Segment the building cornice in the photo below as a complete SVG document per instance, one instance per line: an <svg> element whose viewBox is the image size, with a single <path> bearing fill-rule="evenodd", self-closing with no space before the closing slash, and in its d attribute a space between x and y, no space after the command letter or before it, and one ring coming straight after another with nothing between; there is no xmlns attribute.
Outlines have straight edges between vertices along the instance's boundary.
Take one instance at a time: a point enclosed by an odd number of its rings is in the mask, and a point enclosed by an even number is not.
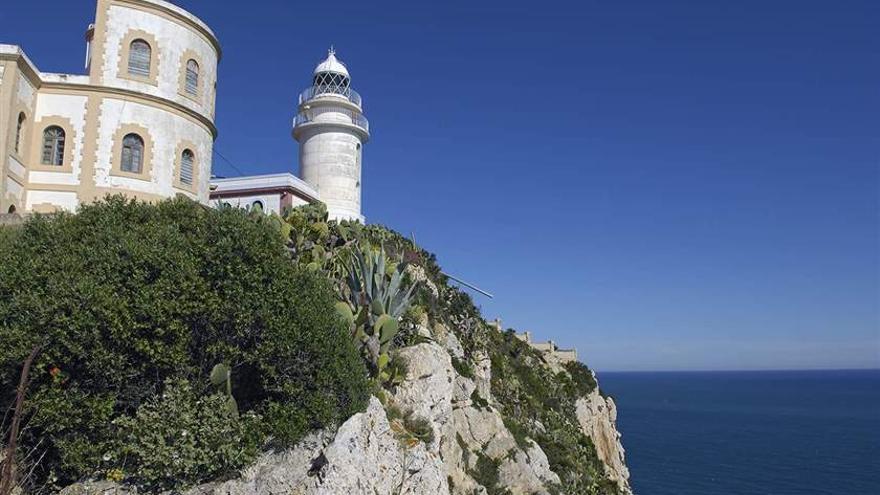
<svg viewBox="0 0 880 495"><path fill-rule="evenodd" d="M187 11L171 3L160 0L112 0L113 3L120 4L127 4L149 10L156 10L181 22L201 33L213 46L217 54L218 63L222 56L222 49L219 40L213 31L199 18Z"/></svg>
<svg viewBox="0 0 880 495"><path fill-rule="evenodd" d="M273 174L214 179L210 182L215 189L210 192L210 198L215 199L260 194L289 192L309 202L319 201L318 192L310 185L301 179L289 173Z"/></svg>
<svg viewBox="0 0 880 495"><path fill-rule="evenodd" d="M215 140L218 135L218 131L213 121L200 113L172 100L149 94L123 88L90 84L84 81L87 76L47 73L40 73L20 47L13 45L0 45L0 60L15 60L23 72L37 89L48 89L107 94L144 102L151 104L169 107L194 119L206 127L211 133ZM65 77L71 80L64 81Z"/></svg>
<svg viewBox="0 0 880 495"><path fill-rule="evenodd" d="M312 121L293 125L291 134L295 140L299 141L301 136L309 132L317 132L321 129L326 129L330 130L335 129L352 132L358 136L364 144L370 140L370 133L366 130L358 125L342 122Z"/></svg>
<svg viewBox="0 0 880 495"><path fill-rule="evenodd" d="M215 140L219 134L215 124L208 118L184 105L165 98L122 88L87 84L63 82L47 82L43 81L41 88L80 91L88 93L100 93L127 98L140 101L169 107L190 117L196 120L206 127L212 135Z"/></svg>
<svg viewBox="0 0 880 495"><path fill-rule="evenodd" d="M39 87L42 81L40 73L36 67L20 47L16 45L0 44L0 60L11 60L16 61L22 71L28 78L34 86Z"/></svg>
<svg viewBox="0 0 880 495"><path fill-rule="evenodd" d="M210 193L210 199L217 199L268 194L290 193L310 203L318 201L318 198L312 196L300 190L290 186L284 186L282 187L268 187L247 189L243 189L232 191L215 191Z"/></svg>

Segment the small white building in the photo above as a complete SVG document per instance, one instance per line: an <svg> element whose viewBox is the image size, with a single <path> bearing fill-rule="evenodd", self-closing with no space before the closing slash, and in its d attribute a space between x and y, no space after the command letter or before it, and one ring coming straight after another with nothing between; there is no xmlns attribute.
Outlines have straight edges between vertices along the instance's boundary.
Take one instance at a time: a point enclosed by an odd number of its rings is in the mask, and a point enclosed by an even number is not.
<svg viewBox="0 0 880 495"><path fill-rule="evenodd" d="M211 206L227 205L249 209L257 209L269 213L282 213L288 208L300 206L318 201L318 193L312 186L294 175L289 173L272 174L218 179L212 179Z"/></svg>

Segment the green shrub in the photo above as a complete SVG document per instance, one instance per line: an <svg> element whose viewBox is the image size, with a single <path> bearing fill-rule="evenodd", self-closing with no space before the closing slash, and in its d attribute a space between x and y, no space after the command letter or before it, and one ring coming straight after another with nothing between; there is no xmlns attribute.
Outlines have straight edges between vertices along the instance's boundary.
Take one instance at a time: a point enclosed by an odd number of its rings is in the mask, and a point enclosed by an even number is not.
<svg viewBox="0 0 880 495"><path fill-rule="evenodd" d="M527 446L526 437L535 440L544 450L552 470L561 476L561 492L591 495L612 495L618 493L616 484L609 480L592 442L582 431L575 416L575 403L578 398L591 392L596 385L591 372L581 363L570 363L565 366L566 372L555 372L547 366L541 353L516 337L513 331L490 333L488 349L492 365L492 390L505 424L513 434L521 448Z"/></svg>
<svg viewBox="0 0 880 495"><path fill-rule="evenodd" d="M37 448L45 455L36 473L38 480L57 475L60 484L91 474L102 467L102 456L116 439L108 424L116 418L133 417L142 405L151 401L169 378L188 380L197 395L214 390L208 379L214 365L227 362L232 372L232 391L242 413L255 412L264 418L264 432L281 445L297 441L307 430L340 422L365 406L368 388L365 369L344 326L334 312L335 292L326 277L295 266L272 218L232 208L213 210L181 198L151 205L114 197L84 208L78 213L34 217L13 234L0 236L0 358L0 402L11 402L21 362L35 343L44 346L35 364L27 403L29 416L22 449ZM139 467L127 466L129 474Z"/></svg>
<svg viewBox="0 0 880 495"><path fill-rule="evenodd" d="M432 444L435 438L434 432L430 422L425 418L416 416L412 414L404 416L403 420L405 428L416 438L426 444Z"/></svg>
<svg viewBox="0 0 880 495"><path fill-rule="evenodd" d="M114 449L102 458L106 463L125 473L125 466L136 466L137 470L131 477L132 482L145 482L157 488L171 488L182 482L193 482L214 477L242 467L254 459L261 441L254 424L257 420L256 416L248 414L239 418L227 407L228 398L221 394L198 396L189 383L181 379L168 379L162 394L141 405L134 417L122 416L113 423L119 431Z"/></svg>
<svg viewBox="0 0 880 495"><path fill-rule="evenodd" d="M474 379L474 372L473 365L468 361L460 359L455 356L451 356L451 359L453 367L459 375L465 378Z"/></svg>
<svg viewBox="0 0 880 495"><path fill-rule="evenodd" d="M510 495L509 491L498 486L499 478L499 467L502 461L493 459L477 451L477 460L474 471L469 472L476 482L485 487L489 495Z"/></svg>
<svg viewBox="0 0 880 495"><path fill-rule="evenodd" d="M570 374L574 387L570 394L580 397L586 396L593 392L597 387L597 383L591 370L585 364L575 361L564 364L565 370Z"/></svg>

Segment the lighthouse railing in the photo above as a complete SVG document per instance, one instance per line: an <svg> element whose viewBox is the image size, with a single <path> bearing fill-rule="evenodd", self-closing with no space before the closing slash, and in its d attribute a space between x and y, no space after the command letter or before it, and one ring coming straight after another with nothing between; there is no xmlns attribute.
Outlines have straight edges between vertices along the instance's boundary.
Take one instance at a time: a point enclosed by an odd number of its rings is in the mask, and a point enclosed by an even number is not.
<svg viewBox="0 0 880 495"><path fill-rule="evenodd" d="M349 87L345 87L337 85L320 85L310 87L303 91L299 96L299 105L319 97L327 96L340 97L348 100L358 107L362 107L362 98L357 92Z"/></svg>
<svg viewBox="0 0 880 495"><path fill-rule="evenodd" d="M299 112L293 120L293 127L305 124L312 123L338 123L352 125L360 128L369 133L369 121L361 114L344 108L328 107L322 107L320 108L307 110Z"/></svg>

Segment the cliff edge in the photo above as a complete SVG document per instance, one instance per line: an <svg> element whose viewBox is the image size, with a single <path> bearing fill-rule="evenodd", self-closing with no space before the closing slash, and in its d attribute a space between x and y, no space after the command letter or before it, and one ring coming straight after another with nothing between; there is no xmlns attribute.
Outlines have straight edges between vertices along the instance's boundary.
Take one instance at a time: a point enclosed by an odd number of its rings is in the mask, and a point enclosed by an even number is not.
<svg viewBox="0 0 880 495"><path fill-rule="evenodd" d="M208 209L181 198L152 205L111 197L71 215L35 217L22 226L0 229L0 291L25 293L0 305L3 341L12 344L0 349L0 397L15 397L18 378L31 365L24 359L38 352L21 415L26 425L10 443L12 476L27 493L106 494L268 495L283 494L623 495L631 493L614 402L601 393L593 371L575 359L576 354L486 321L471 299L441 269L434 256L397 233L380 226L330 221L322 205L307 205L277 217L230 208Z"/></svg>
<svg viewBox="0 0 880 495"><path fill-rule="evenodd" d="M426 320L415 329L426 341L400 349L400 356L407 364L406 375L388 396L371 398L367 410L350 418L334 431L319 431L311 434L293 449L266 453L234 479L200 485L183 492L187 495L329 495L342 493L363 494L511 495L594 494L631 494L620 433L616 430L616 408L612 399L601 396L592 374L578 376L555 363L545 363L540 353L524 345L509 332L505 333L486 325L491 341L502 341L507 345L468 358L456 333L441 324L432 329ZM533 400L522 380L532 378L516 372L498 377L493 369L510 364L501 353L534 367L535 375L555 376L542 384L549 390L577 387L574 380L589 377L588 382L580 385L593 388L585 395L546 397L544 404L528 403ZM67 487L61 495L137 494L137 489L105 481L90 481ZM566 453L566 435L572 436L577 449ZM510 390L516 390L523 402L511 401ZM415 429L407 418L418 418L419 426Z"/></svg>

